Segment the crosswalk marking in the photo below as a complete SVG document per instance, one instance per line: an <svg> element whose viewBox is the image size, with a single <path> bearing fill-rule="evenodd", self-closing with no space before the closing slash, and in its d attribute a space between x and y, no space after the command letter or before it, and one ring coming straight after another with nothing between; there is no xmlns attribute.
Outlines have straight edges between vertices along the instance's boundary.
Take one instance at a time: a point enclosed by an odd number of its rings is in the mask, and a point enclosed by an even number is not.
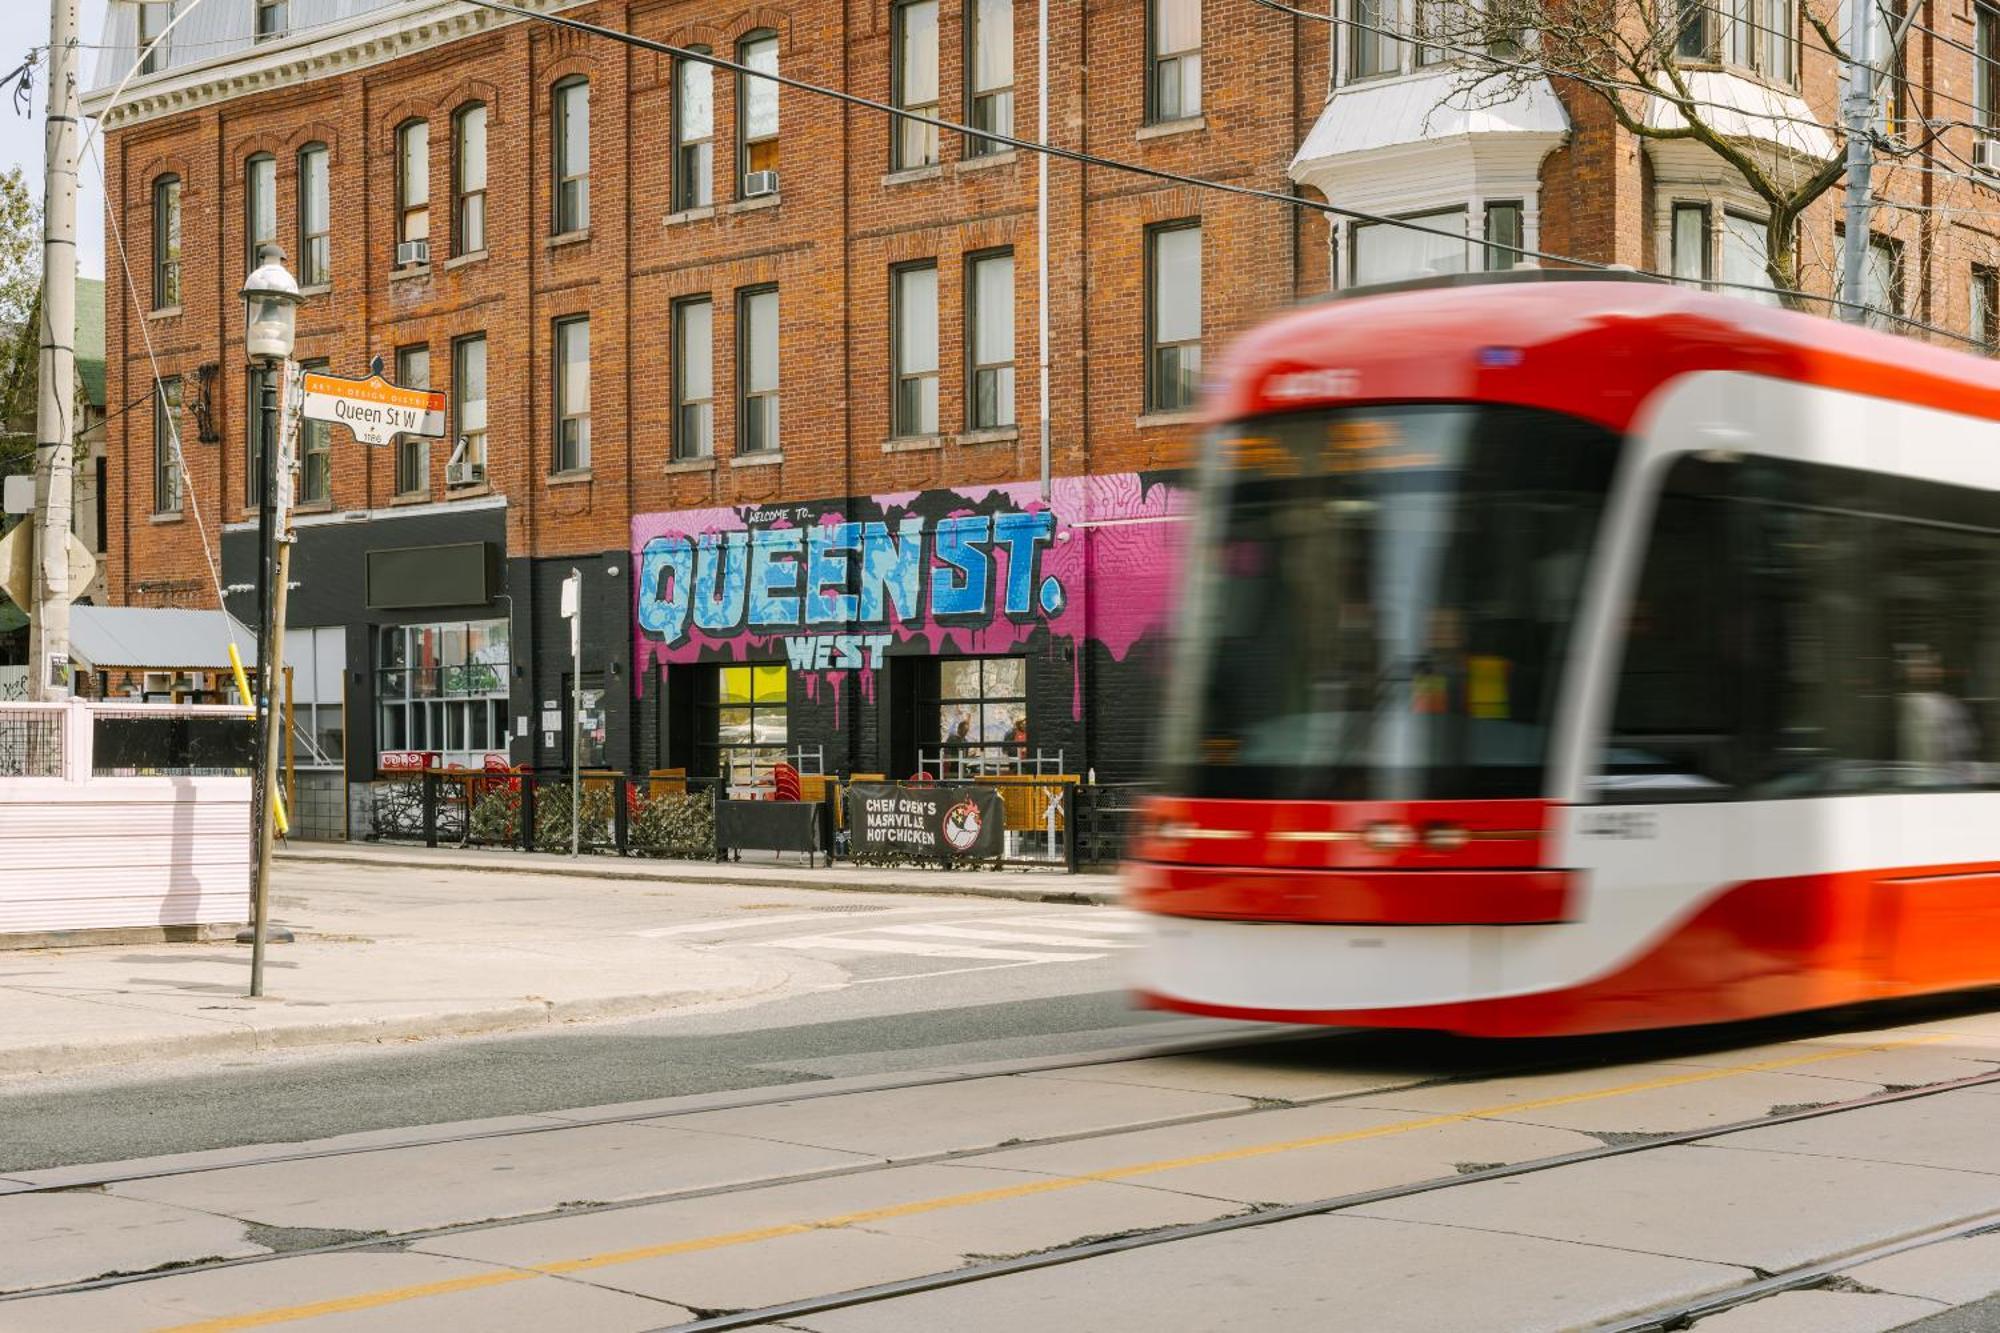
<svg viewBox="0 0 2000 1333"><path fill-rule="evenodd" d="M1059 934L1049 930L998 929L979 922L968 926L939 923L886 925L879 929L883 933L898 935L991 941L999 943L1073 947L1091 949L1136 947L1132 942Z"/></svg>
<svg viewBox="0 0 2000 1333"><path fill-rule="evenodd" d="M757 942L758 947L797 949L821 949L839 952L893 954L941 958L959 958L1015 962L1047 962L1082 961L1106 956L1101 954L1035 952L945 941L867 938L851 935L823 935Z"/></svg>
<svg viewBox="0 0 2000 1333"><path fill-rule="evenodd" d="M1105 913L1094 912L1080 913L1073 914L1008 918L1010 924L1025 923L1060 925L1066 929L1113 934L1137 934L1146 931L1144 923L1123 912Z"/></svg>
<svg viewBox="0 0 2000 1333"><path fill-rule="evenodd" d="M718 921L702 921L670 926L658 927L632 932L638 938L657 938L714 933L809 921L824 922L828 919L824 912L805 912L769 916L747 917ZM985 910L985 904L964 906L938 906L872 908L864 914L865 919L889 916L973 912Z"/></svg>

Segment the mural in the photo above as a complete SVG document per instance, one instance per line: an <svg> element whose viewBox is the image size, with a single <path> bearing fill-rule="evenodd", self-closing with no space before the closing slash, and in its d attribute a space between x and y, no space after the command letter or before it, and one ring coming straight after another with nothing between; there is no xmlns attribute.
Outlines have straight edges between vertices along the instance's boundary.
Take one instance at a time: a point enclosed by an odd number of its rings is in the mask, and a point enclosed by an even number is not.
<svg viewBox="0 0 2000 1333"><path fill-rule="evenodd" d="M636 581L635 656L641 682L656 663L782 658L797 672L839 676L859 671L863 691L872 694L872 674L891 653L997 655L1043 641L1050 649L1095 641L1121 661L1143 634L1164 627L1186 495L1165 473L1056 479L1047 504L1033 482L785 504L689 510L638 516L632 525Z"/></svg>

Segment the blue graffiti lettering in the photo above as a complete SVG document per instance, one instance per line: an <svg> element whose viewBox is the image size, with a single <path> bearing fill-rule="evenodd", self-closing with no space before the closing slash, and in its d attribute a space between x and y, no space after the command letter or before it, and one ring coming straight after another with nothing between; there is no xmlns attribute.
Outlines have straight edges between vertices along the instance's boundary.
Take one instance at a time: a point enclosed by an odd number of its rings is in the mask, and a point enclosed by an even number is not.
<svg viewBox="0 0 2000 1333"><path fill-rule="evenodd" d="M888 603L892 601L898 620L906 622L918 616L921 591L922 538L925 522L920 516L900 519L897 536L892 538L884 522L865 523L861 539L861 576L856 618L865 624L885 621Z"/></svg>
<svg viewBox="0 0 2000 1333"><path fill-rule="evenodd" d="M806 580L806 615L809 622L816 624L844 624L854 620L857 608L857 595L834 589L844 589L849 577L849 553L856 549L861 524L850 521L831 526L816 526L810 530L807 543Z"/></svg>
<svg viewBox="0 0 2000 1333"><path fill-rule="evenodd" d="M992 521L985 515L942 519L936 526L936 555L941 564L933 567L931 574L931 611L938 617L979 615L987 610L990 553L980 544L988 539Z"/></svg>
<svg viewBox="0 0 2000 1333"><path fill-rule="evenodd" d="M751 543L749 583L749 621L754 626L796 625L799 618L799 599L797 595L799 568L798 558L804 534L797 528L756 530Z"/></svg>
<svg viewBox="0 0 2000 1333"><path fill-rule="evenodd" d="M747 578L747 531L704 532L699 538L695 566L694 620L697 626L705 631L718 632L734 629L743 618Z"/></svg>
<svg viewBox="0 0 2000 1333"><path fill-rule="evenodd" d="M1032 615L1036 588L1035 575L1038 562L1037 547L1053 541L1055 518L1050 510L1033 512L1003 512L995 517L993 525L995 546L1005 546L1007 569L1003 606L1009 616L1020 617Z"/></svg>
<svg viewBox="0 0 2000 1333"><path fill-rule="evenodd" d="M654 537L642 551L638 615L642 628L661 637L667 646L677 644L685 632L689 609L694 561L693 549L685 537Z"/></svg>

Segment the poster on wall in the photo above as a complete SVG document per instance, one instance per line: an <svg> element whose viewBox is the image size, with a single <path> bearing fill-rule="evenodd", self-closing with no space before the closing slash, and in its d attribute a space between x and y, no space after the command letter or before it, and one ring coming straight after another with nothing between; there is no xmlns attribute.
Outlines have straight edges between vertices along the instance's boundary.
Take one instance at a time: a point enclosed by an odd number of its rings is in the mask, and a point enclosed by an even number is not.
<svg viewBox="0 0 2000 1333"><path fill-rule="evenodd" d="M990 787L869 783L847 787L847 819L851 853L855 858L902 857L942 861L997 860L1004 854L1004 815L1000 794Z"/></svg>

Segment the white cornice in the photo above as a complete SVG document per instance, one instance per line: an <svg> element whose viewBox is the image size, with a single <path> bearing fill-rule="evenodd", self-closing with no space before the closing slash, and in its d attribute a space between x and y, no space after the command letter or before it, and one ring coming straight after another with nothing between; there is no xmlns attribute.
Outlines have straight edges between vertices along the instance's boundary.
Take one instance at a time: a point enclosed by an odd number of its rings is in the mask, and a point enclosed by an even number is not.
<svg viewBox="0 0 2000 1333"><path fill-rule="evenodd" d="M228 54L131 81L116 108L110 106L115 85L89 90L82 99L85 115L102 120L105 130L118 129L275 88L294 86L341 73L377 65L464 38L528 20L454 0L426 0L362 16L345 25L315 28L308 34L245 46ZM549 13L571 8L584 0L513 0L523 7Z"/></svg>

